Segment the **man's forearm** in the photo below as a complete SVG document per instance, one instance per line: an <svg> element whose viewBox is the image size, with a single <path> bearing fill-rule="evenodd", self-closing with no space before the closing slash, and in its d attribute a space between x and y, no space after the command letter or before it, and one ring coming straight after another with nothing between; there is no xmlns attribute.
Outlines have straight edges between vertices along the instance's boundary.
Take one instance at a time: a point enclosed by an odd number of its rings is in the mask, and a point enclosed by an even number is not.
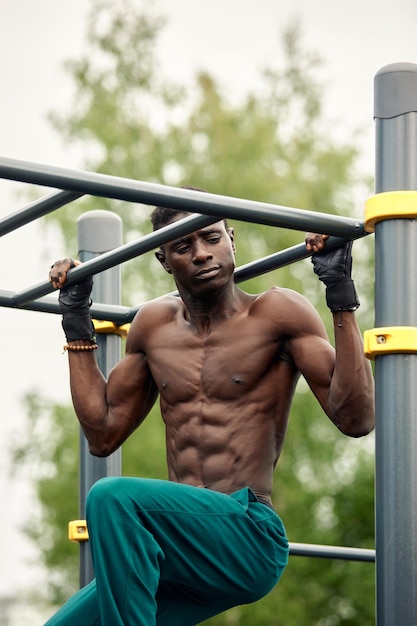
<svg viewBox="0 0 417 626"><path fill-rule="evenodd" d="M330 388L329 404L335 423L342 432L348 435L356 437L368 434L374 427L374 381L370 361L365 357L362 337L353 312L337 312L333 314L336 352L336 360Z"/></svg>
<svg viewBox="0 0 417 626"><path fill-rule="evenodd" d="M108 408L106 398L106 380L98 367L94 353L88 350L72 350L68 352L70 375L70 388L74 409L84 433L89 443L91 452L102 448L102 440L106 432L106 424L108 413ZM87 342L78 341L73 343L74 347L80 347Z"/></svg>

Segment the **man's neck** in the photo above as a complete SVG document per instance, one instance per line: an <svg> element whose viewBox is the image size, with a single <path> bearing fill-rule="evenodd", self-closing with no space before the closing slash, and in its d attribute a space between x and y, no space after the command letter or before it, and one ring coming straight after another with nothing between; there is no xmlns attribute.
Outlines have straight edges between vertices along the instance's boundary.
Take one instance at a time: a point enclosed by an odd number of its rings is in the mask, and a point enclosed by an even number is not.
<svg viewBox="0 0 417 626"><path fill-rule="evenodd" d="M244 302L246 302L247 295L233 284L222 292L217 292L212 295L209 294L205 297L196 298L187 293L180 293L185 309L185 316L188 322L195 327L199 332L207 333L214 323L231 317L242 308Z"/></svg>

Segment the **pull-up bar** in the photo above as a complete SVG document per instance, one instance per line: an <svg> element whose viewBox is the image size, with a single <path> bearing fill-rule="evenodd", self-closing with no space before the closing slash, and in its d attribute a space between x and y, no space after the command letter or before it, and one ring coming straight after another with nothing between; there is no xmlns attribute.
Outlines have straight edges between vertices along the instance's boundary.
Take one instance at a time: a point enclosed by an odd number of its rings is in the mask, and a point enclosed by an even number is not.
<svg viewBox="0 0 417 626"><path fill-rule="evenodd" d="M365 234L362 221L350 218L288 207L235 198L185 189L166 186L96 173L83 172L0 157L0 177L11 180L61 189L78 193L123 200L130 202L170 207L189 212L200 212L206 215L211 215L220 219L227 218L303 231L313 231L353 239Z"/></svg>

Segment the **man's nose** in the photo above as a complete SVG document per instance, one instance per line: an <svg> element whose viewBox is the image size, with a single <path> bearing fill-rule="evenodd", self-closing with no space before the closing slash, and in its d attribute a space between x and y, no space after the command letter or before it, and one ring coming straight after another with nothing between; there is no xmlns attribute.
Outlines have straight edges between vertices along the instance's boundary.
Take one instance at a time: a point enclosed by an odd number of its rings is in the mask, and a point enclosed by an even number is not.
<svg viewBox="0 0 417 626"><path fill-rule="evenodd" d="M200 264L198 263L203 263L212 258L212 254L206 246L202 243L198 243L194 246L193 253L193 263Z"/></svg>

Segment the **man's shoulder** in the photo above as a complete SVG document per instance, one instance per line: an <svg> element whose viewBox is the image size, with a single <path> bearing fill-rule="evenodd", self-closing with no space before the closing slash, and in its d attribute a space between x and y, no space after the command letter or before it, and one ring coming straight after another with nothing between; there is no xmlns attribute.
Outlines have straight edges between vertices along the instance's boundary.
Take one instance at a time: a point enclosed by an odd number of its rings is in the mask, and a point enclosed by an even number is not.
<svg viewBox="0 0 417 626"><path fill-rule="evenodd" d="M142 305L135 317L143 324L146 321L150 322L157 318L158 320L165 319L167 321L176 315L183 306L181 299L174 295L164 295L148 302L146 304Z"/></svg>
<svg viewBox="0 0 417 626"><path fill-rule="evenodd" d="M284 323L289 330L292 326L299 328L301 321L306 327L314 326L318 323L320 319L317 311L308 299L300 293L289 288L277 287L275 286L258 295L252 304L252 310L253 314L268 320L272 323L276 323L280 326Z"/></svg>
<svg viewBox="0 0 417 626"><path fill-rule="evenodd" d="M134 318L129 331L127 347L131 351L145 351L146 344L150 337L153 337L156 330L174 321L178 314L181 308L181 300L174 296L166 295L150 301L140 307Z"/></svg>
<svg viewBox="0 0 417 626"><path fill-rule="evenodd" d="M300 293L292 289L276 286L272 286L267 290L258 295L255 301L260 304L265 304L268 306L273 305L280 306L288 306L305 307L308 309L313 305Z"/></svg>

